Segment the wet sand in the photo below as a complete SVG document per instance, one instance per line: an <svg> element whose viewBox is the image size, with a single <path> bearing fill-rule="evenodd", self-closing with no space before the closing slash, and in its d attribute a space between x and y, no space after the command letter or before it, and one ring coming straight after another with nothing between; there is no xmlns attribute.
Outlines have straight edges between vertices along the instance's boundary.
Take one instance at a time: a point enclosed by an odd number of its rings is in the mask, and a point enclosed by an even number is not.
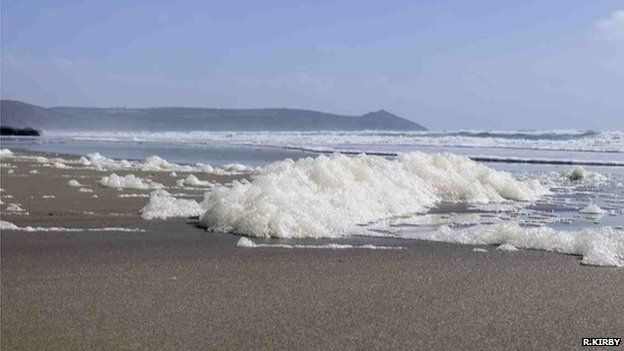
<svg viewBox="0 0 624 351"><path fill-rule="evenodd" d="M244 249L235 247L238 237L228 234L208 233L183 219L143 221L137 211L147 202L147 198L120 198L118 194L146 194L150 191L120 191L96 185L98 180L111 172L59 169L2 159L2 219L20 226L57 226L77 228L115 227L142 228L146 232L43 232L1 231L2 350L91 349L440 349L564 349L580 347L581 337L622 337L624 321L624 272L620 269L582 266L578 257L537 251L502 252L486 246L487 252L475 252L472 246L416 241L378 241L382 243L408 246L406 250L335 250ZM171 186L174 182L167 172L131 172ZM71 178L89 186L95 193L83 193L66 185ZM30 215L6 214L7 203L19 203ZM201 201L203 190L183 190ZM43 194L56 195L51 199L40 199ZM343 242L357 242L362 239L353 238ZM230 181L226 176L215 180Z"/></svg>

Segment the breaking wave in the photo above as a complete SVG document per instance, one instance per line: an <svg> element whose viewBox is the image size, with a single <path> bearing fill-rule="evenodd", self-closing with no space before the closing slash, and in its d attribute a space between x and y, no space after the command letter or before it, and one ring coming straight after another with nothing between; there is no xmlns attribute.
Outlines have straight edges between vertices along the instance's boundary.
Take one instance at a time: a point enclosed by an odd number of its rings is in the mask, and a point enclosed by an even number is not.
<svg viewBox="0 0 624 351"><path fill-rule="evenodd" d="M567 130L527 131L423 131L413 132L373 131L327 131L293 132L260 131L250 132L223 131L205 132L143 132L129 133L125 132L115 133L88 132L70 133L53 133L46 137L85 141L160 143L191 144L223 144L326 149L331 150L346 146L365 146L369 148L393 146L419 146L442 147L546 150L557 151L624 153L624 131L585 131Z"/></svg>

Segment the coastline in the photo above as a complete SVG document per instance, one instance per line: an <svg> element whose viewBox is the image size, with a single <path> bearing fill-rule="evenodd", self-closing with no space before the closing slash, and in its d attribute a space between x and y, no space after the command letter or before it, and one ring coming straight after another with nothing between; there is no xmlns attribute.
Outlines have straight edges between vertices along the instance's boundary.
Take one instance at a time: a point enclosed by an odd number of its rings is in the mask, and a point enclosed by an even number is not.
<svg viewBox="0 0 624 351"><path fill-rule="evenodd" d="M182 219L145 221L137 212L149 199L133 197L119 198L119 194L149 194L149 190L118 190L97 186L98 179L113 172L51 168L24 162L12 162L14 174L7 174L8 168L2 167L2 188L14 198L2 202L19 202L29 215L2 215L3 220L22 226L89 228L121 227L142 229L146 232L43 232L1 231L2 349L70 349L83 348L160 349L208 348L225 349L450 349L535 349L580 347L580 337L621 337L617 326L624 324L624 281L620 269L582 266L578 257L539 251L502 252L492 247L484 247L488 252L476 252L472 246L422 241L399 241L407 250L286 250L277 248L237 249L238 236L207 232ZM166 184L174 182L167 172L118 171L120 175L132 173ZM82 193L66 184L71 178L88 184L93 193ZM233 177L225 176L201 179L227 183ZM204 191L188 191L189 198L201 200ZM358 238L343 239L344 243L358 243ZM45 193L56 197L42 200Z"/></svg>

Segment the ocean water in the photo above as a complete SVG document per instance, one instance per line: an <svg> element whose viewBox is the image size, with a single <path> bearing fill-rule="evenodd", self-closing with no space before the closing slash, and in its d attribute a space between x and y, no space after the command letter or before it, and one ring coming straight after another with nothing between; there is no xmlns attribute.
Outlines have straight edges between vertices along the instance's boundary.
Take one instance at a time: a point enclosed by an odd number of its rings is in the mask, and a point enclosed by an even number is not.
<svg viewBox="0 0 624 351"><path fill-rule="evenodd" d="M204 144L190 143L184 140L173 140L163 141L159 140L143 141L113 139L104 137L84 139L80 137L54 136L47 136L39 138L28 138L20 137L2 138L2 147L12 149L16 148L35 151L60 153L80 156L96 152L109 158L135 160L143 160L153 155L157 155L167 160L181 164L190 164L201 163L218 166L234 163L239 163L254 167L289 158L295 159L317 155L317 153L309 151L294 150L262 146L250 146L222 143L208 143Z"/></svg>
<svg viewBox="0 0 624 351"><path fill-rule="evenodd" d="M183 164L205 163L215 166L236 163L263 167L252 182L214 188L201 205L206 211L199 220L205 227L256 237L257 243L269 244L276 238L293 247L310 238L339 242L348 237L420 239L487 245L501 244L581 255L585 264L624 265L624 132L561 131L487 131L403 132L368 131L360 132L180 132L102 134L98 133L62 133L48 134L41 138L2 138L2 147L82 155L96 151L106 157L142 160L151 155L158 155L172 162ZM335 152L346 153L350 156L338 156Z"/></svg>
<svg viewBox="0 0 624 351"><path fill-rule="evenodd" d="M172 161L181 163L204 162L218 165L236 162L249 164L255 166L286 158L295 159L320 153L337 151L356 153L362 152L391 155L414 151L420 151L434 153L445 152L500 161L523 161L530 160L608 163L624 166L624 131L606 131L600 132L568 130L547 131L455 131L399 132L377 131L339 132L334 131L304 132L175 132L100 133L96 132L64 133L49 133L40 138L3 138L2 142L9 147L22 147L34 150L45 150L78 154L89 152L98 152L107 157L141 159L153 154L158 154Z"/></svg>

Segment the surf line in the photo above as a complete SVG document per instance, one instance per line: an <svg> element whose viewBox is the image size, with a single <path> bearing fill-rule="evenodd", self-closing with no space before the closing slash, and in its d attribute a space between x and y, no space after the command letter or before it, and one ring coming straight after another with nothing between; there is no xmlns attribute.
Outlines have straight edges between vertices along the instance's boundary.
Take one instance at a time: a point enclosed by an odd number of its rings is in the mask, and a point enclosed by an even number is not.
<svg viewBox="0 0 624 351"><path fill-rule="evenodd" d="M537 159L510 158L506 158L487 156L465 156L476 162L501 163L515 163L534 164L567 165L599 166L616 167L624 167L624 162L612 161L596 161L574 160ZM358 155L362 154L374 156L389 157L396 157L400 153L392 152L360 151L340 150L328 150L300 147L284 146L277 148L292 150L311 152L322 154L329 154L338 153L348 155Z"/></svg>

